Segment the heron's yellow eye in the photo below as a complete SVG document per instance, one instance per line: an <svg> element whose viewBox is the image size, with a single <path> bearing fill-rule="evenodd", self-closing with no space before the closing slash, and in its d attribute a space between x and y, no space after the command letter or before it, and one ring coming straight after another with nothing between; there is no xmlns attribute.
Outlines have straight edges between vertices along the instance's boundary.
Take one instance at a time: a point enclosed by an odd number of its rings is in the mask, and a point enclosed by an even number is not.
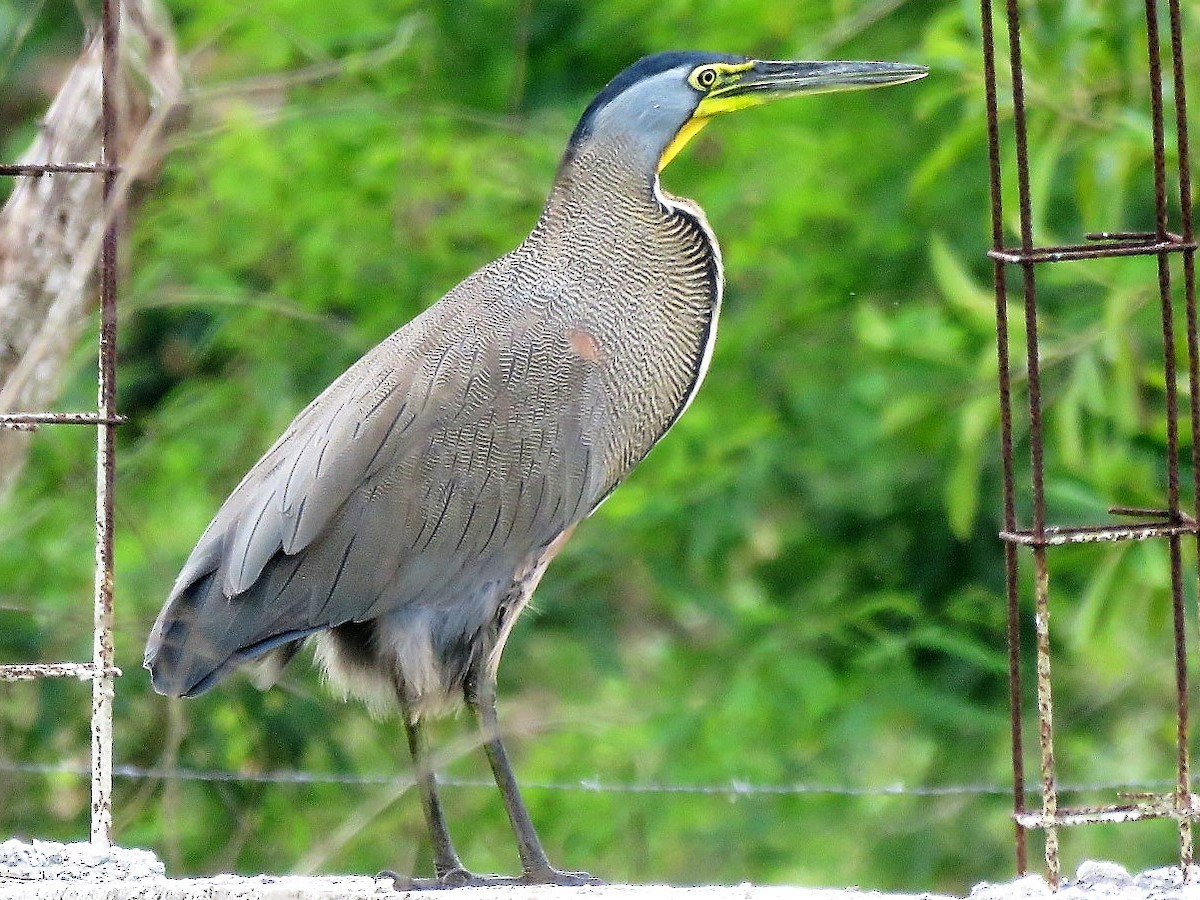
<svg viewBox="0 0 1200 900"><path fill-rule="evenodd" d="M718 72L716 68L712 66L705 66L697 69L693 72L689 79L690 83L699 90L706 91L712 88L718 80Z"/></svg>

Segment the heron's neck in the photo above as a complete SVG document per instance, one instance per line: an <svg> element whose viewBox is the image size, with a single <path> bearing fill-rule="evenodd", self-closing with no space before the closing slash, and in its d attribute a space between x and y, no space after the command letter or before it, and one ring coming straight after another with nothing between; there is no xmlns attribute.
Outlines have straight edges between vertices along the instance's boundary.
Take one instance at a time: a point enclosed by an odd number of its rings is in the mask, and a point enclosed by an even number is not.
<svg viewBox="0 0 1200 900"><path fill-rule="evenodd" d="M601 226L612 225L631 217L644 224L648 215L661 205L655 166L647 161L650 156L634 143L609 138L605 140L591 140L571 149L562 161L542 216L580 224L591 222Z"/></svg>

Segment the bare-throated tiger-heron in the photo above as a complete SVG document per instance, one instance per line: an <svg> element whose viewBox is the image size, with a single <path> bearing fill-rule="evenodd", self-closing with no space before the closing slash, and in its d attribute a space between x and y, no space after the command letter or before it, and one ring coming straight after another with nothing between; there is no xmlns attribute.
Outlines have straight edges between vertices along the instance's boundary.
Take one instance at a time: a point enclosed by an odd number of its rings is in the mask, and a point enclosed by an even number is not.
<svg viewBox="0 0 1200 900"><path fill-rule="evenodd" d="M548 565L571 534L663 436L692 401L710 361L723 287L720 249L699 206L662 190L658 173L714 116L784 97L904 83L926 75L925 67L885 62L762 61L719 53L667 52L645 58L615 77L587 107L569 142L543 211L529 236L513 251L480 269L364 356L304 409L226 500L188 558L150 635L145 660L156 690L175 697L201 694L238 664L258 657L277 669L310 640L331 681L352 693L398 702L412 755L437 873L427 886L491 883L587 883L590 876L553 869L522 801L501 740L495 708L496 671L506 640ZM423 719L464 700L477 717L484 747L515 834L524 875L511 879L472 875L463 868L449 836L423 734Z"/></svg>

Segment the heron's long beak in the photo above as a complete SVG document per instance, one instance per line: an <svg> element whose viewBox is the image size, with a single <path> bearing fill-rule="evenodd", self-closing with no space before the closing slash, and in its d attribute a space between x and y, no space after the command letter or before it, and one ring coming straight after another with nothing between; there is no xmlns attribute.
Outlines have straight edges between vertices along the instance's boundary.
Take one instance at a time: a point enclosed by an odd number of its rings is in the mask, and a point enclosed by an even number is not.
<svg viewBox="0 0 1200 900"><path fill-rule="evenodd" d="M661 155L658 168L660 172L700 130L716 115L759 105L777 99L808 94L873 88L915 81L926 76L929 70L924 66L885 62L806 61L751 61L722 67L721 81L708 92Z"/></svg>
<svg viewBox="0 0 1200 900"><path fill-rule="evenodd" d="M718 85L701 101L694 115L704 117L757 105L776 99L818 93L865 89L905 83L923 78L929 73L927 67L901 63L884 62L810 61L756 61L750 62L744 71L729 73L725 84Z"/></svg>

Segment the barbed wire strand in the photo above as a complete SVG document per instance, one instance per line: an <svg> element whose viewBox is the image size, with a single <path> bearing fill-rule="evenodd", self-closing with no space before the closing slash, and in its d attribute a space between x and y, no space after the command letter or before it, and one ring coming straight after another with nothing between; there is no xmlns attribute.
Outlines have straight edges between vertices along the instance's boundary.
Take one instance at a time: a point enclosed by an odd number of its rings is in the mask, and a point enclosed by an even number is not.
<svg viewBox="0 0 1200 900"><path fill-rule="evenodd" d="M522 789L547 791L619 794L676 794L734 796L774 796L811 795L931 797L973 795L1010 796L1011 785L986 783L910 786L900 783L872 786L799 782L763 784L737 779L716 783L609 782L595 777L575 781L522 781ZM410 781L410 774L309 772L300 770L282 770L263 772L146 767L124 764L114 766L114 776L126 779L286 784L304 785L331 784L358 786L396 784ZM70 762L43 763L0 760L0 772L37 775L65 774L82 777L90 775L89 766ZM1062 784L1059 793L1081 793L1101 791L1140 792L1173 789L1174 781L1165 779L1139 782ZM438 784L449 788L495 789L491 779L439 776Z"/></svg>

